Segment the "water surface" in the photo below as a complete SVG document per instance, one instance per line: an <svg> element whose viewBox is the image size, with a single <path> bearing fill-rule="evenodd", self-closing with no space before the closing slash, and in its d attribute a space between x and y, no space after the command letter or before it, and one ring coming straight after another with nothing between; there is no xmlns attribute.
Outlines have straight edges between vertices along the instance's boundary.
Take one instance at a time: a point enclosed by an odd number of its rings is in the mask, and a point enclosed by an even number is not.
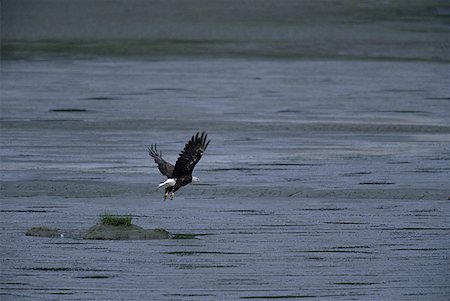
<svg viewBox="0 0 450 301"><path fill-rule="evenodd" d="M450 293L448 273L449 240L448 236L450 159L449 88L442 79L448 75L448 64L416 62L345 61L335 60L199 59L171 57L149 59L111 58L72 59L43 56L28 60L11 60L2 62L1 161L2 165L1 248L1 292L3 300L82 300L93 299L214 300L284 298L354 299L441 300ZM105 212L134 215L134 223L145 228L164 228L174 233L197 234L194 240L129 241L86 241L67 238L47 239L24 236L27 228L44 225L68 231L88 229ZM162 177L147 155L147 146L156 142L166 159L173 162L189 137L198 130L207 130L212 143L194 172L202 182L182 188L173 201L162 202L162 191L154 192Z"/></svg>

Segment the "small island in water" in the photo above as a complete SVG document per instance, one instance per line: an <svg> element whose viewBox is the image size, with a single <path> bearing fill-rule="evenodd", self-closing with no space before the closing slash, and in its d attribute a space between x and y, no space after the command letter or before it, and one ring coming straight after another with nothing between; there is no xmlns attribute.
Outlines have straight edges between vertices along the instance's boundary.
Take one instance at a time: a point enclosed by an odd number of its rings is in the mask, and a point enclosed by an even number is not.
<svg viewBox="0 0 450 301"><path fill-rule="evenodd" d="M28 236L43 237L54 238L58 237L62 238L66 237L68 238L98 240L141 240L164 239L178 239L195 238L195 235L187 234L172 234L166 230L161 228L151 229L146 229L132 224L132 215L116 215L105 213L100 218L100 222L85 231L62 231L56 228L50 228L45 226L31 227L25 234Z"/></svg>

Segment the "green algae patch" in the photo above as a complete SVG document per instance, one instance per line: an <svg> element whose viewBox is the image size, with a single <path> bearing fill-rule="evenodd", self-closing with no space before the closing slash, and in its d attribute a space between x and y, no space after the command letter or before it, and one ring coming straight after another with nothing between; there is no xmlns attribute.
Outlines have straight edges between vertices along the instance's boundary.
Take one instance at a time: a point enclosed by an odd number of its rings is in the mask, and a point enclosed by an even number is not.
<svg viewBox="0 0 450 301"><path fill-rule="evenodd" d="M100 222L87 230L82 239L105 240L140 240L163 239L168 239L173 237L166 229L146 229L132 224L132 215L117 215L106 213L100 216Z"/></svg>
<svg viewBox="0 0 450 301"><path fill-rule="evenodd" d="M98 240L140 240L163 239L171 239L171 234L164 229L145 229L138 226L132 224L128 225L112 225L100 223L88 229L86 233L83 237L83 239Z"/></svg>
<svg viewBox="0 0 450 301"><path fill-rule="evenodd" d="M120 226L131 226L132 219L132 215L115 215L107 213L106 213L101 216L100 221L101 223L105 225Z"/></svg>
<svg viewBox="0 0 450 301"><path fill-rule="evenodd" d="M33 227L26 231L25 235L29 236L42 237L50 237L48 238L56 237L60 237L60 234L59 229L53 228L49 228L44 226L40 226L38 227Z"/></svg>

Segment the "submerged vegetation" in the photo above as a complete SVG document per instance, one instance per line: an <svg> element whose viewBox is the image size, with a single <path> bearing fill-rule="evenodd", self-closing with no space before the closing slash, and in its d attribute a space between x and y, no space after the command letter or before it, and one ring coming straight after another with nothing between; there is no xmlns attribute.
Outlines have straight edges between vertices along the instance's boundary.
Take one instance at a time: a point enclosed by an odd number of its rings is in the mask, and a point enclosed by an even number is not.
<svg viewBox="0 0 450 301"><path fill-rule="evenodd" d="M90 228L89 228L83 237L84 239L105 240L137 240L160 239L167 239L171 238L171 234L167 231L163 229L145 229L138 226L134 225L125 226L124 224L114 225L100 223Z"/></svg>
<svg viewBox="0 0 450 301"><path fill-rule="evenodd" d="M29 236L46 237L58 237L60 236L59 229L46 227L44 226L39 226L37 227L33 227L26 231L25 235Z"/></svg>
<svg viewBox="0 0 450 301"><path fill-rule="evenodd" d="M100 218L101 223L105 225L120 226L131 226L132 219L132 215L115 215L108 213L104 213Z"/></svg>
<svg viewBox="0 0 450 301"><path fill-rule="evenodd" d="M54 238L57 237L64 238L96 240L140 240L163 239L195 239L197 234L173 234L163 228L147 229L132 224L132 215L117 215L109 213L105 213L100 216L100 222L86 230L66 229L63 232L56 228L51 228L43 226L29 228L25 234L29 236Z"/></svg>

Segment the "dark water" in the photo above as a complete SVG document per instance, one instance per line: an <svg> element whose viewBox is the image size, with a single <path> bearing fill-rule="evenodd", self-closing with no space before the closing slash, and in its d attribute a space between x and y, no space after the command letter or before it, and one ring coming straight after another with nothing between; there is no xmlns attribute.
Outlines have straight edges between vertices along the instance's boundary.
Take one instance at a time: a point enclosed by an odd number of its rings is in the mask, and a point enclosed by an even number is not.
<svg viewBox="0 0 450 301"><path fill-rule="evenodd" d="M450 28L449 24L450 6L447 0L345 1L323 0L319 1L299 0L214 0L182 0L156 1L134 0L117 2L84 0L3 0L1 13L2 41L2 57L26 57L29 52L46 52L91 55L141 56L156 55L180 55L242 57L301 58L331 58L417 60L450 62Z"/></svg>
<svg viewBox="0 0 450 301"><path fill-rule="evenodd" d="M443 300L450 292L448 276L449 228L450 125L448 119L450 90L443 80L448 74L447 64L343 61L298 61L222 59L60 59L48 60L43 58L30 61L5 61L2 65L2 126L1 287L2 300L83 300L96 299L213 300L279 298ZM174 233L198 234L196 240L130 241L86 241L67 238L51 239L26 237L24 233L30 227L44 225L69 232L82 230L94 225L103 212L134 215L134 224L148 228L165 228ZM197 130L207 130L213 142L195 170L202 182L180 189L174 201L162 202L162 192L155 192L155 187L162 178L148 157L146 147L156 142L168 160L173 161L188 138Z"/></svg>

